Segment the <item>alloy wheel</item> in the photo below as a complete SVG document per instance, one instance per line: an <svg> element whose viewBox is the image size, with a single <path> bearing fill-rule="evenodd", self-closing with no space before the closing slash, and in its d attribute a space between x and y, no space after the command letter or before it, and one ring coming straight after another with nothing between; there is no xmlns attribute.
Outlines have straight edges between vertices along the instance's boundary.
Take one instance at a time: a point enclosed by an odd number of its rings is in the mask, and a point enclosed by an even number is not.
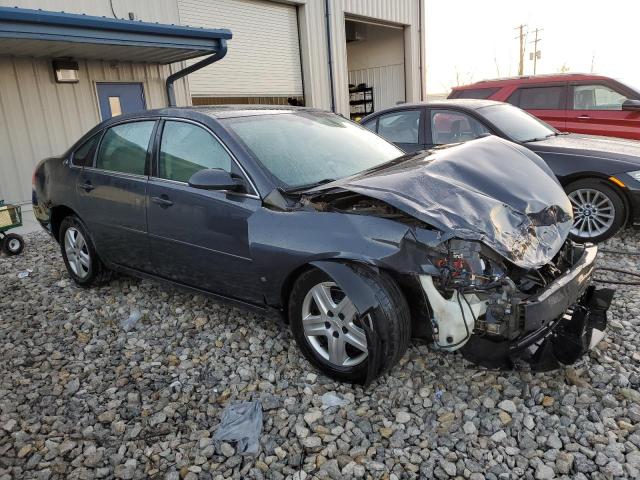
<svg viewBox="0 0 640 480"><path fill-rule="evenodd" d="M69 227L65 233L64 243L67 260L70 267L74 274L83 279L89 274L91 262L87 244L81 232L76 227Z"/></svg>
<svg viewBox="0 0 640 480"><path fill-rule="evenodd" d="M615 208L611 199L601 191L589 188L582 188L567 194L572 204L574 216L574 221L571 233L577 237L586 238L593 238L603 234L611 228L614 222L615 216Z"/></svg>
<svg viewBox="0 0 640 480"><path fill-rule="evenodd" d="M337 366L344 367L353 367L363 362L367 356L367 343L366 336L357 311L353 303L334 282L323 282L317 284L308 291L302 303L302 322L304 334L314 351L327 361Z"/></svg>

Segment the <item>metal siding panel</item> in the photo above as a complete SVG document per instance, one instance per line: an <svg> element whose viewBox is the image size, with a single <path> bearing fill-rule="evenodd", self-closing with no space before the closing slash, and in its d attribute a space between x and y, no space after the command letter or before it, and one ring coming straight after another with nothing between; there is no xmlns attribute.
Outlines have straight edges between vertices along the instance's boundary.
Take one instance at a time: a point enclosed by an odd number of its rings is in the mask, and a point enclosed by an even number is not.
<svg viewBox="0 0 640 480"><path fill-rule="evenodd" d="M31 193L31 176L34 166L40 159L62 153L83 134L100 121L94 83L104 81L137 81L143 83L147 108L160 108L167 105L164 82L170 71L170 67L166 66L121 62L114 65L105 62L91 61L79 61L79 82L74 84L56 84L53 78L50 60L0 56L0 143L3 147L0 151L0 198L17 202L29 202ZM182 81L175 83L179 106L190 104L186 84Z"/></svg>
<svg viewBox="0 0 640 480"><path fill-rule="evenodd" d="M195 96L277 96L298 95L302 94L302 84L296 10L295 6L274 2L255 0L219 0L213 3L201 0L179 0L179 12L182 23L190 26L217 27L223 26L232 30L233 38L229 43L229 51L224 59L189 76L190 93Z"/></svg>
<svg viewBox="0 0 640 480"><path fill-rule="evenodd" d="M350 71L349 74L349 82L355 85L363 83L373 87L375 112L394 106L399 102L405 100L405 81L404 64L397 64Z"/></svg>

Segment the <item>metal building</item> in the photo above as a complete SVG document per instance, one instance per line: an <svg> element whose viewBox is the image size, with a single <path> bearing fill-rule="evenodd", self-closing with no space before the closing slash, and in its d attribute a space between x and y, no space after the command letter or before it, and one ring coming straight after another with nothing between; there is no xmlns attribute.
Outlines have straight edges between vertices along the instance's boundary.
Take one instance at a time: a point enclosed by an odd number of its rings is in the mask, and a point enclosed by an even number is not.
<svg viewBox="0 0 640 480"><path fill-rule="evenodd" d="M0 0L0 6L101 17L116 20L135 31L140 22L158 22L160 30L173 24L185 42L172 56L167 53L168 45L157 45L156 56L105 39L99 48L88 48L89 37L67 38L59 45L34 23L27 34L0 10L0 179L0 198L21 203L30 201L31 172L38 160L64 151L87 130L104 118L135 108L156 108L169 105L165 81L171 74L197 62L212 50L194 51L194 31L228 29L233 33L225 58L175 82L176 105L227 103L298 103L334 111L346 115L369 108L382 109L402 101L418 101L424 97L422 33L423 15L421 0ZM356 96L348 90L362 84L370 89L373 102L366 105L349 105Z"/></svg>

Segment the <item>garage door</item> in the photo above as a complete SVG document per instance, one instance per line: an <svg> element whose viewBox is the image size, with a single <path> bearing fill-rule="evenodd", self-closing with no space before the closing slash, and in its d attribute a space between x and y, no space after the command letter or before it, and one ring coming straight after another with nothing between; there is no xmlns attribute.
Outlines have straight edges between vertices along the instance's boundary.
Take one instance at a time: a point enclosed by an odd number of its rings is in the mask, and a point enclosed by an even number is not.
<svg viewBox="0 0 640 480"><path fill-rule="evenodd" d="M223 60L188 76L191 95L195 97L257 97L298 96L302 94L302 79L300 61L296 6L264 0L217 0L213 2L206 0L179 0L179 10L181 23L185 25L215 28L230 28L234 38L228 42L228 52Z"/></svg>

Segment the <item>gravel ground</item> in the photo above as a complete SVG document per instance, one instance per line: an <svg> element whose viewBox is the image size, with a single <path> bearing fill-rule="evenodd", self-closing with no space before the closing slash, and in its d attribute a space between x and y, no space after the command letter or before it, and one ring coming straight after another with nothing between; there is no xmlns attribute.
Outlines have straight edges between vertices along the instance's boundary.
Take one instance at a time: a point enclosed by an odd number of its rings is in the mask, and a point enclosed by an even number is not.
<svg viewBox="0 0 640 480"><path fill-rule="evenodd" d="M272 321L207 299L147 281L121 277L98 289L82 290L71 284L56 245L43 232L30 235L23 256L0 259L0 478L256 478L463 478L467 479L634 478L640 477L640 351L637 340L640 329L640 287L619 287L614 300L607 337L590 356L571 368L548 374L495 373L471 368L458 355L433 353L424 345L413 344L399 366L366 390L333 382L313 371L299 353L288 331ZM224 406L237 401L258 399L263 403L264 417L260 454L255 458L238 456L231 445L212 442ZM608 243L604 248L640 250L640 232L628 232ZM638 270L640 258L603 254L601 264ZM126 332L119 323L137 308L143 317L133 330ZM322 396L329 391L347 402L344 406L323 407ZM18 278L18 272L33 269L27 278Z"/></svg>

